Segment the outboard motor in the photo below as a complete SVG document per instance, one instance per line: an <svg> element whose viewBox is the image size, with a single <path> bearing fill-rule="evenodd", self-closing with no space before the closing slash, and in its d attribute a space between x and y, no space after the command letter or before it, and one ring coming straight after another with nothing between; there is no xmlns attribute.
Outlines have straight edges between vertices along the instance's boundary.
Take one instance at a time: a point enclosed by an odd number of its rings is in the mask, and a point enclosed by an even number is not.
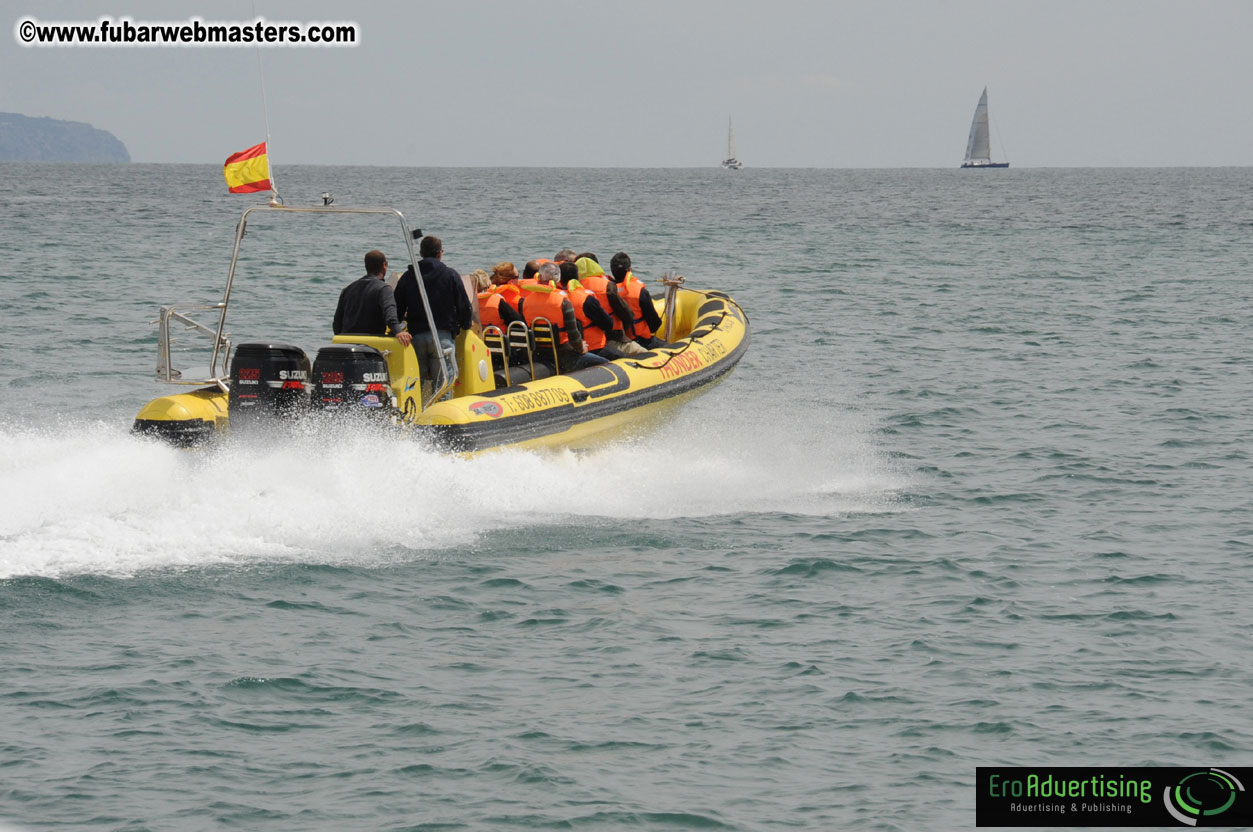
<svg viewBox="0 0 1253 832"><path fill-rule="evenodd" d="M394 406L389 374L385 358L377 349L359 344L336 344L320 348L313 365L312 403L314 410L380 414L390 412Z"/></svg>
<svg viewBox="0 0 1253 832"><path fill-rule="evenodd" d="M303 351L295 346L265 342L251 342L237 345L231 363L228 402L229 421L232 431L262 422L293 418L307 409L310 366L309 359Z"/></svg>

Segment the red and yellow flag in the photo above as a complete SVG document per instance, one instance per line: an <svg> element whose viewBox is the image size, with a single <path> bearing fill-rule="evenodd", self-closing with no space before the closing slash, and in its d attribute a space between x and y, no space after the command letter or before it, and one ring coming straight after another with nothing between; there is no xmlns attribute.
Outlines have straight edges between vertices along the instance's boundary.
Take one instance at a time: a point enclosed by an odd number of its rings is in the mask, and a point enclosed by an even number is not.
<svg viewBox="0 0 1253 832"><path fill-rule="evenodd" d="M230 193L251 193L272 190L268 165L266 141L230 156L225 161L224 174Z"/></svg>

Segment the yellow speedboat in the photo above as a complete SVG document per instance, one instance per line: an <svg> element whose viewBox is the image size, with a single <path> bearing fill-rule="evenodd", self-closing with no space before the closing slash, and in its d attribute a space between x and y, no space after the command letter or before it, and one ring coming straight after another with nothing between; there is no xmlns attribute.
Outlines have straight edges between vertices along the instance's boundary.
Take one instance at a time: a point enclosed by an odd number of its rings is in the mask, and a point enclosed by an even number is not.
<svg viewBox="0 0 1253 832"><path fill-rule="evenodd" d="M738 304L721 292L692 290L681 285L682 278L668 280L665 298L655 300L669 347L568 373L530 380L544 345L544 332L463 331L456 339L456 365L462 369L445 400L446 386L423 384L415 351L389 336L338 335L310 361L300 348L256 341L232 347L224 328L242 237L250 213L261 211L390 215L398 219L416 273L411 233L402 214L390 208L257 206L246 209L239 222L223 302L204 309L218 312L217 328L201 325L173 306L161 308L158 379L172 383L195 385L200 389L156 398L139 411L132 430L185 447L226 435L235 421L237 431L316 415L318 411L346 412L364 420L403 430L452 452L470 452L501 446L546 447L585 447L619 435L642 431L658 416L721 380L738 362L750 343L748 319ZM171 364L170 326L180 324L209 337L214 345L207 378L185 379ZM510 355L529 354L528 366L505 369Z"/></svg>

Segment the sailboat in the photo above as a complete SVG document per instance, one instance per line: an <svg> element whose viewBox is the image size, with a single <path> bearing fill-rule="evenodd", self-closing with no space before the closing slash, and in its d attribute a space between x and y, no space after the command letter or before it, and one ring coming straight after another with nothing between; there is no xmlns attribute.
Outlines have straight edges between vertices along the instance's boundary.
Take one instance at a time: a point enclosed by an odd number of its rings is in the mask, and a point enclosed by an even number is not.
<svg viewBox="0 0 1253 832"><path fill-rule="evenodd" d="M720 164L724 169L733 170L742 170L743 164L736 158L734 137L733 124L729 116L728 123L729 121L728 145L727 158Z"/></svg>
<svg viewBox="0 0 1253 832"><path fill-rule="evenodd" d="M987 90L985 86L979 99L971 125L965 158L960 168L1009 168L1009 162L992 162L990 156L989 127L987 96Z"/></svg>

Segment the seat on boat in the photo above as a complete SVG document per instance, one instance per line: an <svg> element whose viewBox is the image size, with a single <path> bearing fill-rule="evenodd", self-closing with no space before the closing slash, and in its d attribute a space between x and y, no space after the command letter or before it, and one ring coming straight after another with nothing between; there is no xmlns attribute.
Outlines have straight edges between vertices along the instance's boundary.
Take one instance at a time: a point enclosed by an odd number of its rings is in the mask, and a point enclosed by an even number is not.
<svg viewBox="0 0 1253 832"><path fill-rule="evenodd" d="M534 377L530 368L526 366L510 366L504 370L497 370L494 375L497 389L524 383L528 381L544 379L553 375L553 369L542 362L535 362L534 367Z"/></svg>
<svg viewBox="0 0 1253 832"><path fill-rule="evenodd" d="M551 366L556 372L560 372L560 366L557 348L558 346L557 329L552 323L543 317L539 317L534 320L531 330L536 351L541 355L538 361Z"/></svg>
<svg viewBox="0 0 1253 832"><path fill-rule="evenodd" d="M503 333L498 326L485 326L482 336L490 356L497 389L549 377L555 374L556 351L552 329L543 318L536 320L537 328L533 330L521 321L513 321ZM552 364L548 363L542 351L537 359L535 352L541 344L552 351Z"/></svg>
<svg viewBox="0 0 1253 832"><path fill-rule="evenodd" d="M501 328L495 325L489 325L484 327L481 333L481 337L492 361L494 370L499 366L506 366L509 362L511 357L511 349Z"/></svg>

